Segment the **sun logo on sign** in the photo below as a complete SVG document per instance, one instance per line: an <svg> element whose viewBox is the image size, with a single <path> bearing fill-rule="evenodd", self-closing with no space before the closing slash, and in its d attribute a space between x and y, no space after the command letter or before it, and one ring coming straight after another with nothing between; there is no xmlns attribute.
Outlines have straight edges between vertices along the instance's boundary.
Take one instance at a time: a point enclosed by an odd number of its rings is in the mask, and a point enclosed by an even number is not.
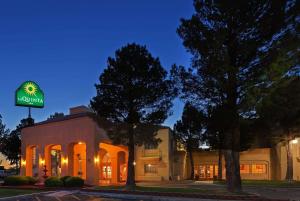
<svg viewBox="0 0 300 201"><path fill-rule="evenodd" d="M36 91L37 93L37 87L34 83L31 82L27 83L24 87L24 89L27 94L32 96L35 95Z"/></svg>

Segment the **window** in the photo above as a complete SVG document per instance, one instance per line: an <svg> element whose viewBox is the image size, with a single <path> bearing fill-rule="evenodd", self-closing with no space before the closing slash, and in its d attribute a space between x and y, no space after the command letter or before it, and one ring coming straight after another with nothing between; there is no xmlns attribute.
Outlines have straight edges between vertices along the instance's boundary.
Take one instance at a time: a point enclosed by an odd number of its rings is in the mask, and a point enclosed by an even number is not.
<svg viewBox="0 0 300 201"><path fill-rule="evenodd" d="M266 173L266 165L264 164L252 164L252 173L256 174L259 173L257 174L262 174Z"/></svg>
<svg viewBox="0 0 300 201"><path fill-rule="evenodd" d="M214 171L214 176L218 176L218 165L214 165L215 170L214 168L215 173Z"/></svg>
<svg viewBox="0 0 300 201"><path fill-rule="evenodd" d="M145 144L144 147L146 149L157 149L158 145L156 144L157 145L153 144Z"/></svg>
<svg viewBox="0 0 300 201"><path fill-rule="evenodd" d="M157 165L147 164L145 164L144 167L144 172L147 173L156 174L157 172Z"/></svg>
<svg viewBox="0 0 300 201"><path fill-rule="evenodd" d="M246 164L241 164L240 167L240 173L243 174L249 174L250 172L250 165Z"/></svg>

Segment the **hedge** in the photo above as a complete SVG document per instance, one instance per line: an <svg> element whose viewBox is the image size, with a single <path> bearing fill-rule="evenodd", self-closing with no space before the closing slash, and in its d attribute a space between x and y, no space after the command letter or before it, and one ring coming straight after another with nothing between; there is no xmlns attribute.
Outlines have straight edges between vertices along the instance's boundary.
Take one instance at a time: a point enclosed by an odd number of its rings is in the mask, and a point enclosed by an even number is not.
<svg viewBox="0 0 300 201"><path fill-rule="evenodd" d="M70 177L66 179L65 182L65 186L70 187L82 187L84 184L84 180L82 178L78 177Z"/></svg>
<svg viewBox="0 0 300 201"><path fill-rule="evenodd" d="M44 183L46 187L59 187L63 186L63 181L58 177L50 177L46 179Z"/></svg>
<svg viewBox="0 0 300 201"><path fill-rule="evenodd" d="M4 179L4 185L14 186L21 185L32 185L36 183L37 181L37 179L29 176L9 176L5 178Z"/></svg>
<svg viewBox="0 0 300 201"><path fill-rule="evenodd" d="M63 182L64 187L65 185L66 187L66 179L70 178L72 176L64 176L59 179Z"/></svg>

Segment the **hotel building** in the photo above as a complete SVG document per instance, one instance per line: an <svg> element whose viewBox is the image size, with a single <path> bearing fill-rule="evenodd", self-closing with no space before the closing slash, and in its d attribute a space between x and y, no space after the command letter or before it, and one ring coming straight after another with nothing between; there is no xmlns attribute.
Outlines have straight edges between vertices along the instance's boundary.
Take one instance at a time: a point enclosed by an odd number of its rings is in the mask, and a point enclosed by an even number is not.
<svg viewBox="0 0 300 201"><path fill-rule="evenodd" d="M126 181L128 151L126 146L120 145L113 145L100 123L95 121L94 114L86 107L80 106L78 107L70 108L70 114L62 117L47 120L22 129L21 136L22 145L21 148L21 175L32 176L37 177L41 179L45 176L78 176L84 178L87 184L95 185L108 184L115 184ZM218 155L216 151L205 151L201 150L193 152L194 162L194 167L190 166L189 158L185 151L177 147L172 135L172 131L167 127L161 127L158 131L157 137L161 139L161 143L156 146L152 146L148 145L135 147L135 176L137 181L155 181L178 180L188 179L192 167L195 173L200 180L212 179L217 176L218 168ZM286 150L284 144L279 144L273 148L258 148L245 151L240 153L240 170L242 179L277 180L282 180L285 178L286 166ZM295 139L292 146L294 174L294 180L300 180L300 140ZM222 160L222 166L223 176L225 176L225 162Z"/></svg>

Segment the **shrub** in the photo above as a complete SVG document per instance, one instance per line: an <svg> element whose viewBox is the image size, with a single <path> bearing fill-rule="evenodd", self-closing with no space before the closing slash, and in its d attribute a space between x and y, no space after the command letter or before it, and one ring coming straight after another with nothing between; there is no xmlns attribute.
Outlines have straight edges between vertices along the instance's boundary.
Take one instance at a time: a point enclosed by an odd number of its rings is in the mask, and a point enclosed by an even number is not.
<svg viewBox="0 0 300 201"><path fill-rule="evenodd" d="M59 187L63 186L63 181L59 179L61 178L56 177L50 177L46 179L44 183L46 187Z"/></svg>
<svg viewBox="0 0 300 201"><path fill-rule="evenodd" d="M70 177L66 179L65 183L67 187L82 187L84 184L84 180L82 178L78 177Z"/></svg>
<svg viewBox="0 0 300 201"><path fill-rule="evenodd" d="M64 176L59 179L63 182L64 187L65 185L66 187L66 180L72 176Z"/></svg>
<svg viewBox="0 0 300 201"><path fill-rule="evenodd" d="M35 182L33 183L34 178L26 176L9 176L4 179L4 184L7 185L14 186L19 185L23 185L34 184Z"/></svg>
<svg viewBox="0 0 300 201"><path fill-rule="evenodd" d="M33 185L38 181L38 179L33 177L27 176L26 177L28 181L28 184Z"/></svg>

